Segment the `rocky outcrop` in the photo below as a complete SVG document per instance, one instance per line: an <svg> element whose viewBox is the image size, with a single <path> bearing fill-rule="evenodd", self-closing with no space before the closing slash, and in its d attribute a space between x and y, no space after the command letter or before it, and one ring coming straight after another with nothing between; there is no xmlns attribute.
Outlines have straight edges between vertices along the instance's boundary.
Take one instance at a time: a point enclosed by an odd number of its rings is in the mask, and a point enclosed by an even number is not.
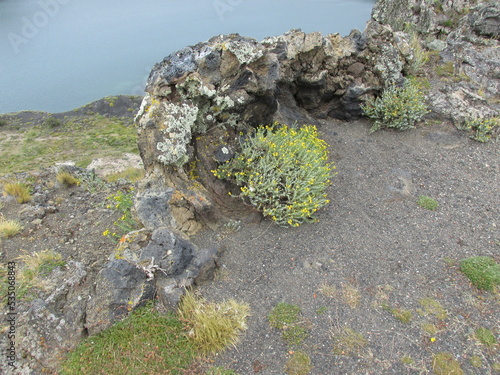
<svg viewBox="0 0 500 375"><path fill-rule="evenodd" d="M137 308L146 304L157 296L165 309L174 311L186 287L204 282L213 278L218 252L216 248L199 248L182 235L174 232L167 227L159 227L154 230L144 229L132 232L122 238L106 267L100 271L96 278L94 291L87 305L85 327L90 335L95 334L107 328L113 323Z"/></svg>
<svg viewBox="0 0 500 375"><path fill-rule="evenodd" d="M440 60L434 70L438 76L433 82L428 98L428 103L435 117L449 119L459 128L468 119L498 116L500 112L500 50L499 46L500 4L496 2L487 2L478 5L467 14L458 20L456 28L444 38L444 44L439 53Z"/></svg>
<svg viewBox="0 0 500 375"><path fill-rule="evenodd" d="M237 150L239 146L239 137L258 125L271 123L275 121L313 123L319 118L333 117L346 120L358 118L363 114L359 105L388 85L401 83L406 67L414 58L407 35L375 22L370 22L364 33L353 31L347 38L334 34L324 36L319 33L306 33L296 30L260 41L235 34L215 37L206 42L185 48L167 57L153 68L146 87L147 92L136 119L139 137L139 147L148 176L138 194L137 205L139 216L149 216L142 214L141 203L148 200L166 200L169 208L162 210L164 218L154 217L162 223L173 223L174 228L190 233L198 229L194 222L208 222L212 219L221 217L221 210L235 206L235 201L228 201L226 187L212 176L210 170L215 168L221 157Z"/></svg>

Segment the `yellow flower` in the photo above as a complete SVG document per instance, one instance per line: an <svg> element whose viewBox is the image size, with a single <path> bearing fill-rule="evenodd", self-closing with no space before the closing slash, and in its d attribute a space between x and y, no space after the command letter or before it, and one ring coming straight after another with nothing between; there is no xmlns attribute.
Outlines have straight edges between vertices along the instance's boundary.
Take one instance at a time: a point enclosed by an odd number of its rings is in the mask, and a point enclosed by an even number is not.
<svg viewBox="0 0 500 375"><path fill-rule="evenodd" d="M436 340L436 338L435 337L431 337L430 340L431 342L435 342Z"/></svg>
<svg viewBox="0 0 500 375"><path fill-rule="evenodd" d="M109 234L109 229L107 229L101 234L104 236L108 236Z"/></svg>

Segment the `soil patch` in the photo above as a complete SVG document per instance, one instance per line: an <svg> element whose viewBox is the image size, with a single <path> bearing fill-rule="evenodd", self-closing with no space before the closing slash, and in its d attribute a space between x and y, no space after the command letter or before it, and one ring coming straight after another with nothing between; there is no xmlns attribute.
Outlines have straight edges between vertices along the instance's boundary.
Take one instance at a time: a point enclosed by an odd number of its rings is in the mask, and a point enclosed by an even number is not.
<svg viewBox="0 0 500 375"><path fill-rule="evenodd" d="M317 128L331 147L331 156L338 169L329 193L332 202L318 213L319 222L294 228L282 228L268 221L245 225L237 231L213 235L206 233L195 238L195 242L217 241L226 247L217 279L200 289L205 298L218 301L233 298L249 303L252 310L248 330L237 347L218 356L214 364L233 369L240 374L284 374L287 362L295 351L302 351L310 356L314 374L408 374L431 373L435 353L450 352L467 374L489 374L500 361L498 347L490 349L478 344L473 333L480 326L488 327L498 338L500 323L499 294L477 291L459 271L458 260L475 255L490 255L500 261L500 197L499 193L500 151L498 143L481 144L471 140L448 124L435 125L404 132L381 131L368 136L369 123L324 122ZM278 330L271 328L267 316L280 301L300 306L303 323L310 334L299 347L288 347ZM417 200L420 195L432 196L440 205L434 212L418 207ZM470 358L481 358L481 366L473 367Z"/></svg>

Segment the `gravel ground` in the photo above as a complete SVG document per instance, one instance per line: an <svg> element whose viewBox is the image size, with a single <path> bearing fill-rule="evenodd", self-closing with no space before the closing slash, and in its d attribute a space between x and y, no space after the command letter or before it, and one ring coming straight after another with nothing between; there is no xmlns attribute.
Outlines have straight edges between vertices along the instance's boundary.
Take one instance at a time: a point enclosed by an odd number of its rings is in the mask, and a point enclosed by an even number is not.
<svg viewBox="0 0 500 375"><path fill-rule="evenodd" d="M493 374L500 365L499 346L487 347L479 343L473 332L480 327L490 328L500 342L500 297L498 292L481 292L473 287L459 270L458 261L468 256L489 255L500 261L500 151L498 143L481 144L470 139L451 125L436 124L405 132L382 131L369 135L367 123L324 122L318 128L331 147L331 157L338 169L329 193L332 202L317 214L319 222L294 228L279 227L266 220L259 223L242 225L240 230L214 236L207 233L195 237L195 242L217 241L226 248L216 280L201 287L200 291L207 299L217 301L232 298L249 303L252 311L247 330L236 347L226 351L216 358L214 365L233 369L240 374L284 374L286 364L294 352L300 351L309 355L312 366L311 374L412 374L433 373L433 356L439 353L451 353L466 374ZM270 327L267 316L280 301L301 307L301 319L309 334L302 344L291 348L286 344L278 330ZM364 345L348 344L341 346L346 327L363 335ZM420 195L430 196L439 203L439 209L432 211L419 207L417 200ZM412 315L406 324L395 317L394 311L406 311Z"/></svg>

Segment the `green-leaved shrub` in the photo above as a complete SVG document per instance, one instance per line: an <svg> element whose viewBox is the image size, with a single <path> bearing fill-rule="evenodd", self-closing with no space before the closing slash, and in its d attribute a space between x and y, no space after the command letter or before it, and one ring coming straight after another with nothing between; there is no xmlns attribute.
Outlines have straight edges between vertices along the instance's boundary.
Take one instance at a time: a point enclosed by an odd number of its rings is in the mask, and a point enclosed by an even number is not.
<svg viewBox="0 0 500 375"><path fill-rule="evenodd" d="M375 121L369 132L374 132L382 128L393 128L399 130L404 130L414 128L416 123L421 120L428 111L425 102L423 92L415 80L406 80L403 87L392 86L384 90L381 96L362 105L362 109L365 115L375 120Z"/></svg>
<svg viewBox="0 0 500 375"><path fill-rule="evenodd" d="M477 141L481 142L485 142L498 139L500 136L500 116L495 117L471 119L465 122L463 129L464 130L473 132L471 138Z"/></svg>
<svg viewBox="0 0 500 375"><path fill-rule="evenodd" d="M223 179L229 179L236 183L240 188L239 196L248 199L252 205L276 222L281 225L299 226L302 222L311 222L316 221L313 217L313 213L330 202L327 198L326 189L330 183L331 171L335 168L333 164L328 162L328 154L326 142L318 137L318 133L315 127L310 125L296 129L276 123L272 126L262 126L257 128L254 135L241 143L241 152L232 159L219 166L217 170L212 171L216 177Z"/></svg>
<svg viewBox="0 0 500 375"><path fill-rule="evenodd" d="M491 290L496 286L500 284L500 265L492 257L486 256L475 256L460 260L460 269L469 279L473 285L480 289Z"/></svg>

